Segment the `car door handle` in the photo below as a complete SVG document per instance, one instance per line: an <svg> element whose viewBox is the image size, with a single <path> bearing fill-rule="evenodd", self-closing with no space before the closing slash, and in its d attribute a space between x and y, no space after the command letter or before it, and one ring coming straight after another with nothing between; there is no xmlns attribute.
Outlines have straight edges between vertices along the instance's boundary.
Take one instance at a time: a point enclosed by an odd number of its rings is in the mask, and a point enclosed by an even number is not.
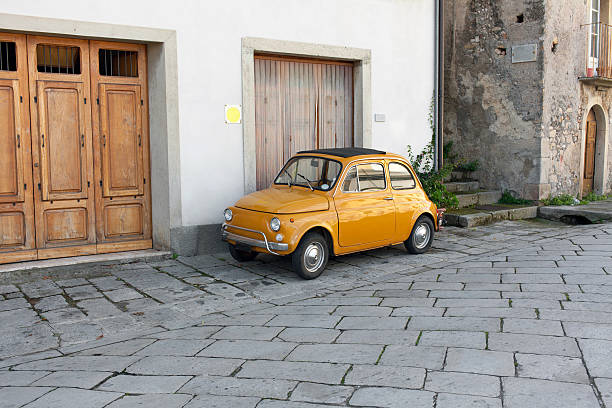
<svg viewBox="0 0 612 408"><path fill-rule="evenodd" d="M392 195L391 197L385 197L382 199L387 200L393 200L393 199Z"/></svg>

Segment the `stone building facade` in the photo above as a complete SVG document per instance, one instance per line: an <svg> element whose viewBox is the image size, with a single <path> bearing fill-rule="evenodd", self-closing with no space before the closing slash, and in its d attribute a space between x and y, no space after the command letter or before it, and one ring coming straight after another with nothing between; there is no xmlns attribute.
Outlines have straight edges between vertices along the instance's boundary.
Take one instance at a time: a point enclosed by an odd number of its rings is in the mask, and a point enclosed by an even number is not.
<svg viewBox="0 0 612 408"><path fill-rule="evenodd" d="M484 187L511 191L518 196L536 200L563 193L581 196L591 191L602 194L611 190L612 159L609 155L609 118L612 107L612 51L612 34L608 26L610 10L607 0L445 0L445 52L444 139L453 141L453 148L459 156L469 160L478 159L481 165L475 175Z"/></svg>

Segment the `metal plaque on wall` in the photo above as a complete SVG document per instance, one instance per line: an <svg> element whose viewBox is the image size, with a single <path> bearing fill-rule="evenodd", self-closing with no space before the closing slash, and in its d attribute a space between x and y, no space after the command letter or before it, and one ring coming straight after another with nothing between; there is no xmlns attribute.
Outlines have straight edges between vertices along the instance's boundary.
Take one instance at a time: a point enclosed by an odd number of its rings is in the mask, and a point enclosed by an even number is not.
<svg viewBox="0 0 612 408"><path fill-rule="evenodd" d="M512 46L512 63L532 62L536 61L537 57L537 44L527 44L523 45Z"/></svg>

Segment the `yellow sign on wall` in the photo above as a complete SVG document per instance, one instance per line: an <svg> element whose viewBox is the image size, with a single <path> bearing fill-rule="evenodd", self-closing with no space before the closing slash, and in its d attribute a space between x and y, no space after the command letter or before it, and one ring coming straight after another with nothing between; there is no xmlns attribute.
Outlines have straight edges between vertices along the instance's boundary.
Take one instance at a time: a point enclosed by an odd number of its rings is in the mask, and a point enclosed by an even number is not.
<svg viewBox="0 0 612 408"><path fill-rule="evenodd" d="M240 124L241 122L241 118L242 114L241 109L241 105L225 105L225 122L228 124Z"/></svg>

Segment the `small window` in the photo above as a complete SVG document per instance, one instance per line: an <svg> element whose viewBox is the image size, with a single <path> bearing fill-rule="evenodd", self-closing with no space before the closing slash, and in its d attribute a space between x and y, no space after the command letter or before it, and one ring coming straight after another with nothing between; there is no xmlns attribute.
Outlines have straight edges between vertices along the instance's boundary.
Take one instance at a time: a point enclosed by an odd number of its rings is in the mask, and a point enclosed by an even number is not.
<svg viewBox="0 0 612 408"><path fill-rule="evenodd" d="M16 47L14 42L0 42L0 71L17 71Z"/></svg>
<svg viewBox="0 0 612 408"><path fill-rule="evenodd" d="M386 183L385 179L384 168L382 164L374 163L368 164L358 165L358 173L359 187L361 192L368 191L375 191L384 190L386 187Z"/></svg>
<svg viewBox="0 0 612 408"><path fill-rule="evenodd" d="M359 192L359 187L357 177L357 170L355 166L354 166L349 169L346 175L342 187L342 192Z"/></svg>
<svg viewBox="0 0 612 408"><path fill-rule="evenodd" d="M353 166L346 174L342 187L342 192L359 192L378 191L385 190L386 184L383 165L376 163L370 163Z"/></svg>
<svg viewBox="0 0 612 408"><path fill-rule="evenodd" d="M100 75L107 76L132 77L138 77L138 53L134 51L117 50L99 49L99 71Z"/></svg>
<svg viewBox="0 0 612 408"><path fill-rule="evenodd" d="M391 185L394 190L402 190L411 189L415 188L416 184L412 174L408 168L404 164L393 162L389 164L389 169L390 179Z"/></svg>
<svg viewBox="0 0 612 408"><path fill-rule="evenodd" d="M81 48L73 46L62 46L38 44L37 47L37 68L38 72L48 73L71 74L81 74L80 49Z"/></svg>

